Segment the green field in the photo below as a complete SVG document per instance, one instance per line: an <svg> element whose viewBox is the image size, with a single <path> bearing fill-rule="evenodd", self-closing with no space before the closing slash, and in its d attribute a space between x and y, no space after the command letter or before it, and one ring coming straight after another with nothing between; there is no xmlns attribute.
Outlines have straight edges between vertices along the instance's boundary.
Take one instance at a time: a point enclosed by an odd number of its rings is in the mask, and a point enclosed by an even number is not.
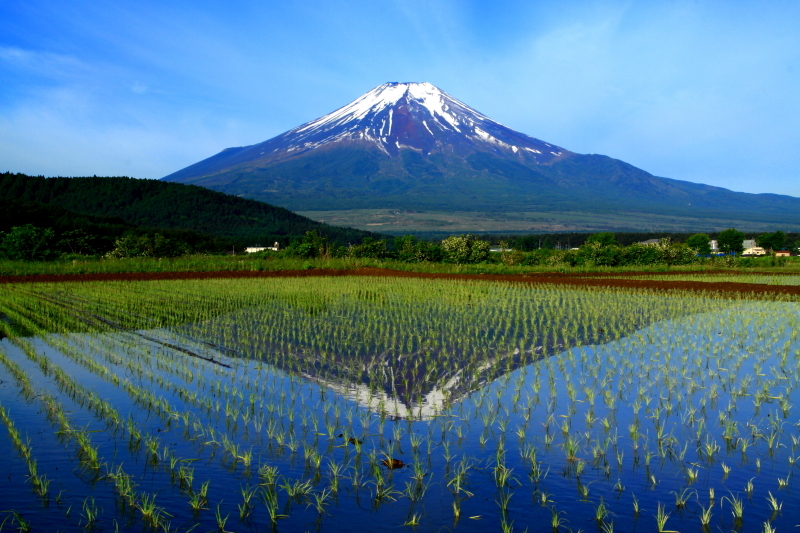
<svg viewBox="0 0 800 533"><path fill-rule="evenodd" d="M0 276L19 276L45 274L137 273L156 272L270 271L316 269L352 269L372 267L418 272L474 274L506 274L511 275L554 272L564 273L611 272L636 272L640 271L686 273L724 269L745 274L760 272L775 274L800 274L800 262L795 258L790 258L779 266L770 266L769 259L758 261L741 268L732 268L722 261L679 266L655 265L619 267L586 266L570 267L566 265L542 266L507 265L500 263L459 264L423 262L411 263L388 259L358 258L307 258L248 256L219 256L198 255L172 258L77 258L64 261L34 262L0 260Z"/></svg>
<svg viewBox="0 0 800 533"><path fill-rule="evenodd" d="M429 238L441 238L462 233L485 234L519 234L569 232L681 232L688 233L721 231L731 227L748 228L749 232L763 232L774 231L775 223L739 220L734 217L711 219L616 210L607 212L535 211L524 212L472 211L438 211L379 209L351 209L324 211L298 211L297 213L316 221L336 226L344 226L362 230L394 235L412 234L423 235ZM800 231L800 224L781 224L785 231L795 232Z"/></svg>

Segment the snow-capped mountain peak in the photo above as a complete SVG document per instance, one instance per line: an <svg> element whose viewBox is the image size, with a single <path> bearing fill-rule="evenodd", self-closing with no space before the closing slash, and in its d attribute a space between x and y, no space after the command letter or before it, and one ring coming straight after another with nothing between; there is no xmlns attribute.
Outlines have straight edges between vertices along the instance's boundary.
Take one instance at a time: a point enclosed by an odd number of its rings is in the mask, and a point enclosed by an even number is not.
<svg viewBox="0 0 800 533"><path fill-rule="evenodd" d="M478 148L494 151L507 151L534 159L539 163L548 162L563 155L565 150L512 130L478 112L429 83L405 83L391 82L378 86L347 105L327 115L302 125L258 146L264 146L267 156L279 156L281 152L291 155L308 151L336 142L368 142L392 157L405 148L427 153L448 148L456 152Z"/></svg>

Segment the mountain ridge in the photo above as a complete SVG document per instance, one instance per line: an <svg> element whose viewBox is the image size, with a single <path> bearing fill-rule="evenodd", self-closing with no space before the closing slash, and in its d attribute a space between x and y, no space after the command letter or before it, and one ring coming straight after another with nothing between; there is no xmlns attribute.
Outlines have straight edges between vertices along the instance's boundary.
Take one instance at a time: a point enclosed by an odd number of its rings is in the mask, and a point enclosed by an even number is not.
<svg viewBox="0 0 800 533"><path fill-rule="evenodd" d="M161 179L194 184L299 210L383 208L504 212L509 210L554 211L632 210L704 218L729 218L733 214L745 220L800 223L800 199L784 195L739 193L724 188L655 176L628 163L598 154L580 154L505 127L428 83L390 83L381 85L335 111L261 143L243 147L230 148Z"/></svg>

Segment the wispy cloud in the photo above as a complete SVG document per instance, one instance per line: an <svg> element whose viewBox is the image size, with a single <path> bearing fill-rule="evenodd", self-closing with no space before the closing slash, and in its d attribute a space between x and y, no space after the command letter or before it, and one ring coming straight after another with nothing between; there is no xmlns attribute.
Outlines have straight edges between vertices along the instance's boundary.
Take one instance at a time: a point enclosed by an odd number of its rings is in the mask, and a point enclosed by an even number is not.
<svg viewBox="0 0 800 533"><path fill-rule="evenodd" d="M12 46L0 46L0 63L7 68L47 77L79 76L91 70L90 66L73 56L53 52L29 50Z"/></svg>

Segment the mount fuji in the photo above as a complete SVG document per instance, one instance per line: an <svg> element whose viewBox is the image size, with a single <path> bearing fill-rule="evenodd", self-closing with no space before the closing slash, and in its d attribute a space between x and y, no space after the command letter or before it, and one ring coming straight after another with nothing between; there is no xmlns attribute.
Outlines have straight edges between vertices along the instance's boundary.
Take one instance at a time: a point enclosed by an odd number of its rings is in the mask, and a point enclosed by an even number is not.
<svg viewBox="0 0 800 533"><path fill-rule="evenodd" d="M193 184L302 211L374 209L504 212L641 213L643 217L674 216L695 220L741 221L800 224L800 199L789 196L739 193L718 187L658 177L621 161L602 155L577 153L508 128L477 111L429 83L388 83L378 86L342 108L264 142L250 146L231 148L167 176L162 180Z"/></svg>

